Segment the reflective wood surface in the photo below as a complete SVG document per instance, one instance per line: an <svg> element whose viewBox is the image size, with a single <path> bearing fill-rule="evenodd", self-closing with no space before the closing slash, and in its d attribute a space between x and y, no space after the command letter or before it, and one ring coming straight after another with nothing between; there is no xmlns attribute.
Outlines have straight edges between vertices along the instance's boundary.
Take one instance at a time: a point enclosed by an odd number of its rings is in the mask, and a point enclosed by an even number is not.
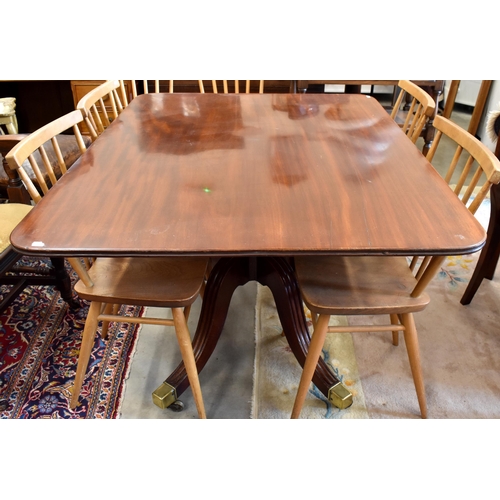
<svg viewBox="0 0 500 500"><path fill-rule="evenodd" d="M440 177L374 98L361 95L289 94L276 95L150 94L137 97L17 228L12 235L12 244L23 253L98 255L151 255L174 254L252 255L316 253L373 254L453 254L473 252L482 246L485 237L483 229L467 212Z"/></svg>

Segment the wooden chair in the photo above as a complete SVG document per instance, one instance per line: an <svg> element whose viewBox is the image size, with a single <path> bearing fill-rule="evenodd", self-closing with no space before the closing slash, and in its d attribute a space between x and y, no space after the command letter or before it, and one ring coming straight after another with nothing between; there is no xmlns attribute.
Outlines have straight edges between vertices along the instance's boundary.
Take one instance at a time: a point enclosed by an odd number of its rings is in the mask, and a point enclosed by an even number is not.
<svg viewBox="0 0 500 500"><path fill-rule="evenodd" d="M224 80L222 82L222 92L226 94L231 93L240 93L240 89L242 93L251 93L252 91L256 91L260 93L264 93L264 80L256 81L256 84L252 84L252 80L246 80L244 84L241 84L239 80L230 81ZM168 80L168 90L163 84L163 87L160 80L142 80L143 91L145 94L152 93L157 93L164 92L173 93L175 88L174 80ZM208 89L214 93L219 93L220 84L217 83L217 80L211 80ZM132 79L132 98L137 97L138 93L136 81ZM207 91L203 80L198 80L198 88L200 93L204 93Z"/></svg>
<svg viewBox="0 0 500 500"><path fill-rule="evenodd" d="M82 120L81 112L75 112L41 129L30 136L11 136L13 148L5 157L10 168L15 164L15 168L19 175L32 200L37 204L43 196L56 181L53 162L47 153L48 146L45 142L50 141L50 148L56 156L59 170L64 174L67 170L63 155L56 136L72 127L81 153L87 150L76 124ZM62 298L72 307L79 307L78 303L73 297L70 279L64 268L64 259L57 257L51 258L53 267L35 266L19 266L18 262L22 256L11 247L9 239L11 232L24 217L33 207L27 199L23 197L23 203L8 203L0 205L1 220L0 225L0 284L13 285L0 304L0 310L4 310L27 286L36 285L54 285L60 290ZM18 165L7 159L15 148L22 148L22 153L26 153L22 162ZM29 150L21 145L33 136L38 139L37 145ZM32 175L36 175L38 185L31 179Z"/></svg>
<svg viewBox="0 0 500 500"><path fill-rule="evenodd" d="M291 418L298 418L317 364L327 332L370 332L393 331L393 344L397 346L399 332L403 331L422 418L427 418L427 409L417 336L413 314L424 309L430 300L424 289L438 270L446 257L442 256L411 259L410 265L405 257L326 256L313 257L295 257L296 273L304 302L312 312L314 328ZM452 159L446 179L449 184L458 175L454 191L473 214L492 185L500 182L500 162L486 147L470 134L445 118L437 116L434 121L437 134L427 156L431 162L444 134L457 145L457 152ZM372 325L336 327L327 326L331 315L389 315L390 323L383 325ZM465 150L470 158L463 164L458 162L459 153ZM467 188L464 182L470 178Z"/></svg>
<svg viewBox="0 0 500 500"><path fill-rule="evenodd" d="M174 326L181 353L200 418L206 418L198 374L187 323L190 307L199 295L204 281L207 259L182 257L162 258L136 258L97 258L87 274L80 272L80 280L75 286L75 290L80 297L91 302L89 311L85 325L71 403L71 409L76 407L97 329L99 321L121 321L137 323ZM173 319L151 318L140 317L134 318L121 316L112 310L114 304L122 304L171 308Z"/></svg>
<svg viewBox="0 0 500 500"><path fill-rule="evenodd" d="M98 137L123 110L127 105L127 101L123 81L117 80L108 80L91 91L81 98L76 107L82 114L86 125L91 135L92 141L95 141Z"/></svg>
<svg viewBox="0 0 500 500"><path fill-rule="evenodd" d="M80 278L74 289L80 297L91 302L84 330L70 407L76 408L99 321L103 321L103 329L111 321L165 325L174 325L182 356L200 417L205 419L205 413L195 360L187 324L187 320L191 304L195 301L203 285L207 262L206 258L98 258L84 265L78 258L68 259ZM50 162L46 161L43 145L48 140L56 141L54 137L62 131L72 127L81 147L85 148L78 126L83 120L82 114L78 109L43 127L24 139L7 154L6 158L10 168L17 169L34 202L38 203L42 197L23 168L25 160L29 160L45 194L49 188L44 182L40 167L34 161L33 152L38 149L44 161L44 167L50 170ZM117 305L123 304L142 306L168 307L172 309L173 319L151 318L133 318L120 316ZM53 185L57 180L50 174ZM54 141L54 149L58 149ZM103 330L103 338L107 334Z"/></svg>
<svg viewBox="0 0 500 500"><path fill-rule="evenodd" d="M143 92L146 94L151 93L159 93L167 91L169 93L174 93L174 80L168 80L168 90L163 87L160 80L142 80L143 88ZM135 80L131 80L132 92L132 98L137 97L138 93L136 82ZM203 83L200 79L198 82L200 92L203 92Z"/></svg>
<svg viewBox="0 0 500 500"><path fill-rule="evenodd" d="M233 93L239 94L241 89L242 93L251 93L251 89L254 88L251 84L252 80L246 80L244 86L240 86L240 81L236 80L232 81L222 80L222 90L224 94ZM264 80L258 80L258 87L254 87L260 94L264 93ZM212 80L211 83L212 93L218 93L218 87L217 80ZM202 80L199 80L200 92L205 93L205 88Z"/></svg>
<svg viewBox="0 0 500 500"><path fill-rule="evenodd" d="M5 157L12 148L30 134L13 134L9 135L0 136L0 162L3 168L0 167L0 196L7 198L12 202L30 203L30 198L17 172L10 169L7 164ZM68 134L61 134L57 136L57 141L64 161L63 163L67 169L82 155L81 150L74 135ZM59 161L51 142L48 142L45 148L46 153L51 165L54 174L57 180L63 173L59 165ZM24 167L31 180L41 193L41 188L29 162L30 161L26 161ZM34 154L34 158L37 164L42 164L42 159L37 150ZM86 147L92 143L90 137L82 136ZM46 171L44 174L44 181L50 184L50 179Z"/></svg>
<svg viewBox="0 0 500 500"><path fill-rule="evenodd" d="M407 136L415 143L420 136L426 124L434 116L436 104L432 97L420 87L408 80L400 80L397 87L399 93L395 104L391 113L391 117L400 125ZM411 101L408 103L407 98Z"/></svg>

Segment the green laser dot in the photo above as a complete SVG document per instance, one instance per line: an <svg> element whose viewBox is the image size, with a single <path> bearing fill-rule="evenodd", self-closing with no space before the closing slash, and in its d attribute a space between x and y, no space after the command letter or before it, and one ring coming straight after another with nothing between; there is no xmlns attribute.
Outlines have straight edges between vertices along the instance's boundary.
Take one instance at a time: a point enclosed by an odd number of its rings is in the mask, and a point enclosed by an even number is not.
<svg viewBox="0 0 500 500"><path fill-rule="evenodd" d="M212 191L208 188L204 188L204 190L203 188L204 192L209 193Z"/></svg>

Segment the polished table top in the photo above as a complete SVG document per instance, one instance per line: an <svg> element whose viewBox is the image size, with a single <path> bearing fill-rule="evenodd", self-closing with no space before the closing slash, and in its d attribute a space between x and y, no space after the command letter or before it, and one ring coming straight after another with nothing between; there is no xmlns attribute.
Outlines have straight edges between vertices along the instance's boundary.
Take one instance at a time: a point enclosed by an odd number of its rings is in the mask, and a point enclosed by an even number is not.
<svg viewBox="0 0 500 500"><path fill-rule="evenodd" d="M300 94L148 94L137 97L12 233L11 242L22 253L56 255L288 255L304 253L377 254L461 254L476 251L484 244L485 232L436 172L375 99L365 95Z"/></svg>

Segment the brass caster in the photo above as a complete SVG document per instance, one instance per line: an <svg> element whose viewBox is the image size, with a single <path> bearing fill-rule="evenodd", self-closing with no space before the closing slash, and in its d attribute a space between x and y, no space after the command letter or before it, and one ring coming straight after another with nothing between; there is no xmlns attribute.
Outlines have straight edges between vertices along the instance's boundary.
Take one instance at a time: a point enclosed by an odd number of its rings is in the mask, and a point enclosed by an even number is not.
<svg viewBox="0 0 500 500"><path fill-rule="evenodd" d="M161 409L165 409L178 402L175 388L169 384L164 382L152 393L153 403Z"/></svg>
<svg viewBox="0 0 500 500"><path fill-rule="evenodd" d="M173 411L175 412L179 412L183 411L184 407L184 404L180 400L176 400L175 402L171 404L168 408Z"/></svg>
<svg viewBox="0 0 500 500"><path fill-rule="evenodd" d="M342 383L338 382L338 383L330 388L328 392L328 400L335 406L340 409L345 409L351 406L353 402L352 394Z"/></svg>

